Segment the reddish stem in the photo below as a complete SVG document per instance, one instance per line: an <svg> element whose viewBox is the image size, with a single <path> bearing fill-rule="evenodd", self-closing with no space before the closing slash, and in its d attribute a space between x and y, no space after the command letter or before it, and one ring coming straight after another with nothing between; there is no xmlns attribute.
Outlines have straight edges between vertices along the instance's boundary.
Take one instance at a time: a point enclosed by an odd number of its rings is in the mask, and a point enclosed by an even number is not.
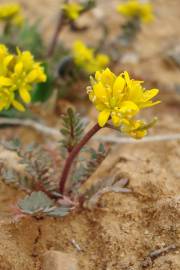
<svg viewBox="0 0 180 270"><path fill-rule="evenodd" d="M59 16L57 25L53 36L48 50L47 56L50 57L53 55L57 45L59 35L63 28L65 24L65 17L63 13L60 13Z"/></svg>
<svg viewBox="0 0 180 270"><path fill-rule="evenodd" d="M94 134L98 132L101 128L98 124L95 124L82 139L73 149L69 154L68 158L66 160L64 168L60 179L59 186L59 190L61 194L63 194L65 189L65 185L71 168L73 162L75 158L78 154L82 148L89 140Z"/></svg>

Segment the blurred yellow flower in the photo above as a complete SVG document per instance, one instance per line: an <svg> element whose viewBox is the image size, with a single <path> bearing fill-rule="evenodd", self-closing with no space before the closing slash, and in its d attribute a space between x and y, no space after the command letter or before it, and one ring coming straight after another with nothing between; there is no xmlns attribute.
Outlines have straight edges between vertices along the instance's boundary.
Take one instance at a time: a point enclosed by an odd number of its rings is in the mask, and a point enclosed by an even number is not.
<svg viewBox="0 0 180 270"><path fill-rule="evenodd" d="M23 111L25 110L24 106L16 99L21 99L25 103L29 103L31 100L30 90L31 91L34 83L45 82L46 80L46 76L43 69L38 62L35 62L33 57L29 51L20 52L17 48L17 55L9 53L7 48L2 44L0 44L0 111L4 109L8 109L11 105L18 110Z"/></svg>
<svg viewBox="0 0 180 270"><path fill-rule="evenodd" d="M90 48L87 47L84 43L80 41L76 41L73 45L72 53L76 65L83 69L88 73L91 74L95 72L97 70L101 70L106 66L107 66L110 61L109 57L107 55L98 53L99 54L95 54L94 49Z"/></svg>
<svg viewBox="0 0 180 270"><path fill-rule="evenodd" d="M144 22L151 22L154 18L153 11L151 3L146 2L142 2L139 0L128 0L130 1L121 4L117 6L117 11L125 16L132 18L137 18Z"/></svg>
<svg viewBox="0 0 180 270"><path fill-rule="evenodd" d="M159 91L158 89L145 90L142 86L142 82L135 80L129 78L129 74L125 72L117 76L113 73L107 68L102 72L96 71L95 78L91 78L91 86L87 88L89 98L99 112L98 121L99 125L102 127L106 125L107 121L111 119L114 126L116 127L120 127L122 132L136 138L140 138L146 135L147 129L151 125L147 125L144 121L140 120L136 120L135 117L139 112L142 108L150 107L160 103L160 101L152 102L151 99L157 95Z"/></svg>
<svg viewBox="0 0 180 270"><path fill-rule="evenodd" d="M82 4L78 3L66 3L68 4L64 4L62 7L63 11L64 9L65 14L69 19L74 21L75 20L80 16L80 14L84 8Z"/></svg>
<svg viewBox="0 0 180 270"><path fill-rule="evenodd" d="M15 3L13 5L13 3L11 4L4 4L0 5L0 20L6 22L7 22L13 25L19 26L23 23L24 19L24 17L23 17L20 5Z"/></svg>

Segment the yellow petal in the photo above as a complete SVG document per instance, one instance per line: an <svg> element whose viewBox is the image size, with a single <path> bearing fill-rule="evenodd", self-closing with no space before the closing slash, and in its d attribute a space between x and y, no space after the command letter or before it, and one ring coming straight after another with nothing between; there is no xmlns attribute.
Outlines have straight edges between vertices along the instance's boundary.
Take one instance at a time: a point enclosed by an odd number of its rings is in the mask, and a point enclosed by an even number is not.
<svg viewBox="0 0 180 270"><path fill-rule="evenodd" d="M108 86L113 87L114 82L116 78L115 74L112 72L111 72L109 68L106 68L101 74L101 82L102 82L104 86Z"/></svg>
<svg viewBox="0 0 180 270"><path fill-rule="evenodd" d="M0 111L2 111L3 110L5 106L4 102L0 101Z"/></svg>
<svg viewBox="0 0 180 270"><path fill-rule="evenodd" d="M62 7L66 14L68 18L72 20L76 20L79 16L82 10L83 10L83 6L79 3L66 3L68 4L64 4Z"/></svg>
<svg viewBox="0 0 180 270"><path fill-rule="evenodd" d="M15 73L20 74L21 74L21 73L23 69L23 63L22 62L18 62L15 66Z"/></svg>
<svg viewBox="0 0 180 270"><path fill-rule="evenodd" d="M125 84L125 80L121 77L123 76L118 76L115 81L113 87L113 94L115 97L119 97L119 96L122 92L124 88L126 83Z"/></svg>
<svg viewBox="0 0 180 270"><path fill-rule="evenodd" d="M126 70L123 74L122 72L122 76L124 76L124 78L128 87L131 89L131 88L140 87L142 86L140 85L144 82L142 81L141 81L130 79L130 77L127 71Z"/></svg>
<svg viewBox="0 0 180 270"><path fill-rule="evenodd" d="M117 10L119 13L126 14L127 13L127 9L126 6L125 6L122 4L121 4L117 6Z"/></svg>
<svg viewBox="0 0 180 270"><path fill-rule="evenodd" d="M8 86L12 85L12 83L11 79L8 78L3 76L0 76L0 85L3 86Z"/></svg>
<svg viewBox="0 0 180 270"><path fill-rule="evenodd" d="M143 98L144 96L145 101L147 101L151 99L156 96L159 92L159 90L157 89L152 89L150 90L146 90L143 94Z"/></svg>
<svg viewBox="0 0 180 270"><path fill-rule="evenodd" d="M33 70L27 75L26 82L31 83L36 81L38 73L37 74L37 70Z"/></svg>
<svg viewBox="0 0 180 270"><path fill-rule="evenodd" d="M119 127L121 123L121 119L118 115L114 113L114 115L112 112L111 116L113 124L115 127Z"/></svg>
<svg viewBox="0 0 180 270"><path fill-rule="evenodd" d="M13 100L12 103L13 107L19 111L25 112L23 111L25 111L25 107L20 103L16 100Z"/></svg>
<svg viewBox="0 0 180 270"><path fill-rule="evenodd" d="M139 1L135 0L131 0L126 2L122 4L121 4L117 7L117 11L125 16L132 18L138 18L143 21L145 22L149 22L153 20L153 11L152 6L150 3L146 3Z"/></svg>
<svg viewBox="0 0 180 270"><path fill-rule="evenodd" d="M100 81L101 80L102 72L98 71L96 71L95 75L95 79L98 81Z"/></svg>
<svg viewBox="0 0 180 270"><path fill-rule="evenodd" d="M140 139L147 135L147 130L143 129L145 130L132 131L129 135L134 138L136 139Z"/></svg>
<svg viewBox="0 0 180 270"><path fill-rule="evenodd" d="M7 67L13 59L15 57L12 55L8 55L4 60L3 65L4 63L4 67Z"/></svg>
<svg viewBox="0 0 180 270"><path fill-rule="evenodd" d="M151 107L161 103L161 101L151 102L153 101L148 101L143 103L142 103L138 105L140 109Z"/></svg>
<svg viewBox="0 0 180 270"><path fill-rule="evenodd" d="M98 123L100 127L102 127L106 124L108 120L110 115L110 111L109 110L105 110L101 112L100 111L98 118Z"/></svg>
<svg viewBox="0 0 180 270"><path fill-rule="evenodd" d="M107 92L105 88L101 82L97 83L93 86L94 93L96 97L97 98L103 101L104 100L107 98Z"/></svg>
<svg viewBox="0 0 180 270"><path fill-rule="evenodd" d="M99 66L103 68L103 67L107 66L110 61L109 57L107 55L103 54L99 54L96 56L96 60L98 64L98 66Z"/></svg>
<svg viewBox="0 0 180 270"><path fill-rule="evenodd" d="M97 111L102 112L100 111L108 110L107 106L100 102L96 103L95 102L95 106L97 110Z"/></svg>
<svg viewBox="0 0 180 270"><path fill-rule="evenodd" d="M19 92L20 96L25 103L29 103L31 100L31 95L30 95L28 90L24 88L20 88L22 89L19 89Z"/></svg>
<svg viewBox="0 0 180 270"><path fill-rule="evenodd" d="M130 81L130 79L129 75L127 71L123 71L125 72L123 74L127 84L128 85Z"/></svg>
<svg viewBox="0 0 180 270"><path fill-rule="evenodd" d="M121 107L119 111L124 114L128 113L127 114L135 115L139 110L138 106L133 102L131 101L124 101L121 106Z"/></svg>

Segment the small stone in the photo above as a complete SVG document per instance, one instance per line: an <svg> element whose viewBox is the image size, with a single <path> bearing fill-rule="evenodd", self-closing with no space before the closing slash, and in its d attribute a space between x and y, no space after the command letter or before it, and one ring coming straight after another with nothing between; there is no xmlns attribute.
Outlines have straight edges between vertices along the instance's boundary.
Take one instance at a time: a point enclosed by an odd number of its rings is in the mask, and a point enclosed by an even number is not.
<svg viewBox="0 0 180 270"><path fill-rule="evenodd" d="M71 254L65 253L58 251L48 251L43 255L42 260L42 270L78 270L78 263L76 258Z"/></svg>

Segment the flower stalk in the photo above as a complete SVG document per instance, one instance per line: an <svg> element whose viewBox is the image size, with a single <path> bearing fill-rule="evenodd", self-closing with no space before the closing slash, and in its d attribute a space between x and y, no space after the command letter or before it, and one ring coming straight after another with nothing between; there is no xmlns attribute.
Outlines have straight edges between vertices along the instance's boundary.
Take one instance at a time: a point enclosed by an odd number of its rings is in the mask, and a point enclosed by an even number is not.
<svg viewBox="0 0 180 270"><path fill-rule="evenodd" d="M100 124L95 124L87 133L82 139L72 150L69 154L68 158L66 160L64 168L60 179L59 186L59 190L61 194L64 194L65 190L65 187L68 177L72 164L74 160L79 153L83 147L90 139L92 137L102 128L98 125Z"/></svg>
<svg viewBox="0 0 180 270"><path fill-rule="evenodd" d="M59 16L56 28L53 36L48 50L47 57L51 57L53 55L57 45L58 39L60 33L64 27L65 23L65 17L63 12L59 14Z"/></svg>

